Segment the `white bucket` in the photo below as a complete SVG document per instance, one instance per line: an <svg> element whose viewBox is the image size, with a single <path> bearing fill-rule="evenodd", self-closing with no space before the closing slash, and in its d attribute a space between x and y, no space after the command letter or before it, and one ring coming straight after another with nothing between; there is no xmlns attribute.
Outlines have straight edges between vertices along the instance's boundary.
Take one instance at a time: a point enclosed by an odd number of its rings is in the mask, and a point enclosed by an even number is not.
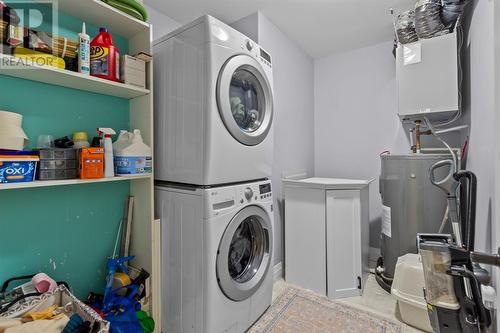
<svg viewBox="0 0 500 333"><path fill-rule="evenodd" d="M27 144L27 140L25 138L21 137L4 137L0 135L0 149L15 150L23 150L26 144Z"/></svg>
<svg viewBox="0 0 500 333"><path fill-rule="evenodd" d="M22 119L23 119L22 115L17 113L5 111L0 111L0 127L5 126L10 126L19 127L19 129L22 125Z"/></svg>
<svg viewBox="0 0 500 333"><path fill-rule="evenodd" d="M23 150L28 143L28 138L27 136L21 127L9 125L0 124L0 149L19 150Z"/></svg>

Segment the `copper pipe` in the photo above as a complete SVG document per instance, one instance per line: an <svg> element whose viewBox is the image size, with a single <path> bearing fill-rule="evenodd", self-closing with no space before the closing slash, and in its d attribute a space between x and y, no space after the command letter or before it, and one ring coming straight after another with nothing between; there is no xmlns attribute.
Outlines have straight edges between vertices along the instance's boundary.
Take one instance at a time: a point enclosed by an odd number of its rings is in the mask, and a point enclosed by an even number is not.
<svg viewBox="0 0 500 333"><path fill-rule="evenodd" d="M416 120L415 123L415 129L416 143L414 147L413 148L413 152L416 153L420 153L421 151L421 136L424 135L431 135L433 131L429 130L425 131L421 131L421 120Z"/></svg>

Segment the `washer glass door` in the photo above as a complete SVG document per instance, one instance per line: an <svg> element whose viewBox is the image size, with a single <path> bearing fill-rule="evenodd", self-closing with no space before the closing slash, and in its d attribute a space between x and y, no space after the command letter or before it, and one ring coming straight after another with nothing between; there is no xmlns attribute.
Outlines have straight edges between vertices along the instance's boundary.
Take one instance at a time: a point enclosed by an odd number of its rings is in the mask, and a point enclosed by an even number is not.
<svg viewBox="0 0 500 333"><path fill-rule="evenodd" d="M233 57L226 62L219 75L217 90L217 101L220 115L227 129L234 138L243 144L251 146L257 145L265 139L271 127L273 114L272 93L271 87L261 66L255 59L247 55L238 55Z"/></svg>
<svg viewBox="0 0 500 333"><path fill-rule="evenodd" d="M263 209L257 206L248 206L237 213L233 218L226 229L220 243L217 258L217 276L219 285L226 296L232 300L239 301L249 298L255 293L265 278L270 265L272 244L272 229L269 217Z"/></svg>

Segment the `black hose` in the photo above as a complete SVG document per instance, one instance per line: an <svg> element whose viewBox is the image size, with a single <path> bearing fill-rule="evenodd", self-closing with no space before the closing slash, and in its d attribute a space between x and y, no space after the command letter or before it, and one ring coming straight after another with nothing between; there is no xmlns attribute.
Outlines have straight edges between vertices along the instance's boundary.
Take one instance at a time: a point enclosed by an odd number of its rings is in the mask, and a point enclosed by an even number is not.
<svg viewBox="0 0 500 333"><path fill-rule="evenodd" d="M474 251L475 245L475 234L476 216L477 194L477 177L470 171L460 171L454 174L455 180L459 181L461 185L461 224L463 243L465 244L467 251Z"/></svg>

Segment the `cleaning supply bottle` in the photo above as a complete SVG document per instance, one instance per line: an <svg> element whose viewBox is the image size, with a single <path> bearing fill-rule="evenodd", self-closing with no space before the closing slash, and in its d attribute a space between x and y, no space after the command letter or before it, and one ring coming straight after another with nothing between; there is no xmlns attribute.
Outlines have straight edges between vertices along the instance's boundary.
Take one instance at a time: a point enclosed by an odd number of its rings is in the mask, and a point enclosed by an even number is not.
<svg viewBox="0 0 500 333"><path fill-rule="evenodd" d="M78 63L78 70L80 73L90 75L90 36L86 32L86 26L84 21L82 27L82 32L78 34L79 38L79 42Z"/></svg>
<svg viewBox="0 0 500 333"><path fill-rule="evenodd" d="M114 172L114 163L113 152L112 141L111 136L117 134L114 130L110 128L98 128L99 133L103 138L103 143L105 159L104 168L104 177L114 177L115 173Z"/></svg>
<svg viewBox="0 0 500 333"><path fill-rule="evenodd" d="M119 73L120 73L119 68L120 61L119 50L113 43L112 36L104 26L99 29L99 34L93 39L90 45L91 52L90 53L90 71L92 76L94 76L118 82L120 78Z"/></svg>
<svg viewBox="0 0 500 333"><path fill-rule="evenodd" d="M116 151L120 151L127 146L131 144L130 138L131 134L126 130L120 130L120 132L117 139L113 144L114 155L116 155Z"/></svg>
<svg viewBox="0 0 500 333"><path fill-rule="evenodd" d="M73 133L73 140L74 144L73 148L75 149L86 148L90 147L90 143L88 141L88 136L86 132L77 132Z"/></svg>
<svg viewBox="0 0 500 333"><path fill-rule="evenodd" d="M142 137L140 130L135 129L129 145L125 146L115 150L115 155L114 159L115 165L115 172L117 176L124 175L133 175L148 174L152 173L152 149L144 143Z"/></svg>

